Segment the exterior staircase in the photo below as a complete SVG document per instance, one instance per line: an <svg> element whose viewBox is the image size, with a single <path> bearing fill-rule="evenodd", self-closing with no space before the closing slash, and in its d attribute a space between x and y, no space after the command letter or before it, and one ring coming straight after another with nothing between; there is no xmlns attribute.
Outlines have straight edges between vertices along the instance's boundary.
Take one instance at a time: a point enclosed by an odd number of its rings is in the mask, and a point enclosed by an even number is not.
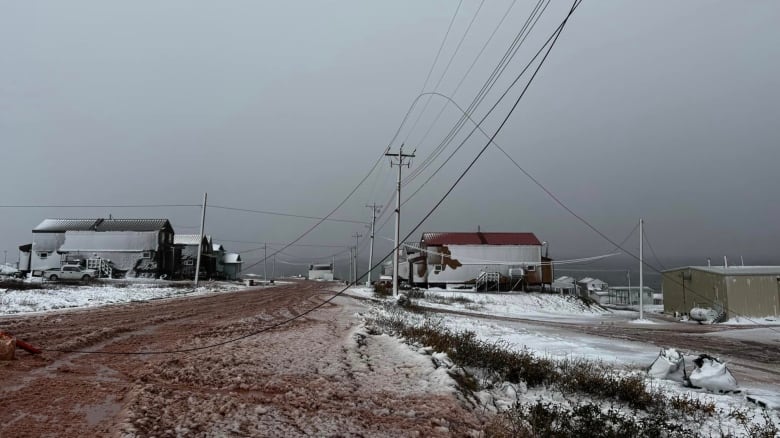
<svg viewBox="0 0 780 438"><path fill-rule="evenodd" d="M477 278L475 282L475 291L488 291L492 288L497 290L500 283L500 273L496 272L481 272Z"/></svg>
<svg viewBox="0 0 780 438"><path fill-rule="evenodd" d="M86 265L87 269L93 269L97 272L97 277L102 278L111 278L113 273L113 269L109 260L99 257L95 258L91 258L86 260Z"/></svg>

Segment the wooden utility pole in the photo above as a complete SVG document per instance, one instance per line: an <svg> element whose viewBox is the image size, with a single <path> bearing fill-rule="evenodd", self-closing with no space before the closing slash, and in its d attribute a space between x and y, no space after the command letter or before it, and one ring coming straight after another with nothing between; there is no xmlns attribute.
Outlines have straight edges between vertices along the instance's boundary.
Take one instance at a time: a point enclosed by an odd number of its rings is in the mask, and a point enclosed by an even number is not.
<svg viewBox="0 0 780 438"><path fill-rule="evenodd" d="M374 203L370 205L365 206L372 209L372 218L370 230L370 240L369 263L368 274L366 284L367 288L371 286L371 273L373 266L373 253L375 233L375 229L376 215L383 206L378 206Z"/></svg>
<svg viewBox="0 0 780 438"><path fill-rule="evenodd" d="M639 319L642 320L643 318L643 294L644 290L643 275L643 219L640 219L639 224L639 236L640 240L639 245L639 295Z"/></svg>
<svg viewBox="0 0 780 438"><path fill-rule="evenodd" d="M200 265L201 261L202 246L202 242L204 237L204 231L206 210L207 206L207 193L204 192L204 195L202 207L202 214L200 228L199 240L198 247L198 251L196 259L195 275L194 282L194 287L197 288L198 286Z"/></svg>
<svg viewBox="0 0 780 438"><path fill-rule="evenodd" d="M356 240L355 252L354 256L355 276L355 280L354 278L355 283L357 283L359 279L358 266L358 251L359 239L363 235L356 232L355 232L353 236Z"/></svg>
<svg viewBox="0 0 780 438"><path fill-rule="evenodd" d="M411 159L415 157L414 151L410 154L403 154L403 143L396 154L388 152L384 155L390 157L390 161L391 167L396 166L398 167L395 218L394 248L393 253L393 297L398 296L398 271L399 267L400 231L401 186L402 169L405 165L408 169L411 164Z"/></svg>

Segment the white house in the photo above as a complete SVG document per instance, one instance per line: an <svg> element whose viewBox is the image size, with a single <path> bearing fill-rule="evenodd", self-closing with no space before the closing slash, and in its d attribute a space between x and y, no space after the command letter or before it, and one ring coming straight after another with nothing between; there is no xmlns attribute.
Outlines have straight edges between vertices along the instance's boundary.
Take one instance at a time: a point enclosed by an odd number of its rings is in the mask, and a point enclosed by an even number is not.
<svg viewBox="0 0 780 438"><path fill-rule="evenodd" d="M577 284L581 295L590 297L601 304L606 304L608 299L609 292L607 283L601 280L589 277L578 280Z"/></svg>
<svg viewBox="0 0 780 438"><path fill-rule="evenodd" d="M461 284L473 282L483 273L489 273L511 278L519 274L527 284L542 284L542 244L533 233L513 232L478 232L427 232L422 234L420 249L425 255L424 262L415 267L419 277L424 278L428 285L446 286L448 284Z"/></svg>

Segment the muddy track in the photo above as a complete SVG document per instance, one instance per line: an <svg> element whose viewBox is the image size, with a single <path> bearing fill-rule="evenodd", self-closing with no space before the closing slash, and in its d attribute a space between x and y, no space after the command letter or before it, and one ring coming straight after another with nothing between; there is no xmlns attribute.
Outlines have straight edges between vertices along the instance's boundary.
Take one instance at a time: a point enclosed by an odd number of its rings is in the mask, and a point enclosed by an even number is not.
<svg viewBox="0 0 780 438"><path fill-rule="evenodd" d="M414 392L421 384L400 391L393 375L406 364L365 367L363 354L355 354L348 333L356 324L354 303L349 309L331 302L316 312L278 328L222 346L184 354L114 355L51 351L55 349L122 353L167 350L204 346L245 336L318 305L333 294L326 284L303 281L288 285L206 296L178 298L84 310L0 318L0 328L46 350L36 357L19 350L15 361L0 363L0 436L293 436L325 434L403 436L419 432L426 436L468 435L480 427L478 421L450 392L428 396ZM432 366L429 359L417 368Z"/></svg>

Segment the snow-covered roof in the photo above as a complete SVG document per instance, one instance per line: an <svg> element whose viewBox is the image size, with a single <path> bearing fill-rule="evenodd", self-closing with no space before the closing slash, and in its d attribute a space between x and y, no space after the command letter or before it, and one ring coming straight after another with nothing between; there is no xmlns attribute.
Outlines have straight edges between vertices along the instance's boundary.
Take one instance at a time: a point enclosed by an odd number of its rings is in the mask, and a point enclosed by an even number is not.
<svg viewBox="0 0 780 438"><path fill-rule="evenodd" d="M135 231L139 232L152 231L157 231L166 228L171 228L170 222L166 219L98 219L96 226L96 231Z"/></svg>
<svg viewBox="0 0 780 438"><path fill-rule="evenodd" d="M241 264L243 263L241 259L240 254L234 253L227 253L224 255L223 262L225 264Z"/></svg>
<svg viewBox="0 0 780 438"><path fill-rule="evenodd" d="M97 218L93 219L45 219L31 231L35 233L54 233L70 231L137 231L141 232L146 231L157 231L162 229L171 227L168 219L110 219Z"/></svg>
<svg viewBox="0 0 780 438"><path fill-rule="evenodd" d="M573 277L567 276L562 276L554 280L555 282L564 283L568 283L572 284L576 281L575 280Z"/></svg>
<svg viewBox="0 0 780 438"><path fill-rule="evenodd" d="M422 234L422 240L425 245L445 245L449 244L454 245L520 245L541 246L541 243L533 233L521 232L427 232Z"/></svg>
<svg viewBox="0 0 780 438"><path fill-rule="evenodd" d="M97 219L45 219L31 231L35 232L54 232L77 231L86 231L92 229Z"/></svg>
<svg viewBox="0 0 780 438"><path fill-rule="evenodd" d="M587 277L578 281L578 283L589 284L599 283L600 284L605 284L607 283L603 281L595 278Z"/></svg>
<svg viewBox="0 0 780 438"><path fill-rule="evenodd" d="M689 266L670 269L662 271L664 273L672 272L687 269L693 269L727 276L750 275L780 275L780 266L731 266L727 267L719 266Z"/></svg>
<svg viewBox="0 0 780 438"><path fill-rule="evenodd" d="M201 241L201 236L198 234L174 234L174 245L199 245Z"/></svg>
<svg viewBox="0 0 780 438"><path fill-rule="evenodd" d="M223 245L217 243L213 243L212 246L213 251L216 252L220 251L224 251L224 249Z"/></svg>
<svg viewBox="0 0 780 438"><path fill-rule="evenodd" d="M575 288L575 284L571 282L564 282L554 281L551 286L554 289L571 289Z"/></svg>

